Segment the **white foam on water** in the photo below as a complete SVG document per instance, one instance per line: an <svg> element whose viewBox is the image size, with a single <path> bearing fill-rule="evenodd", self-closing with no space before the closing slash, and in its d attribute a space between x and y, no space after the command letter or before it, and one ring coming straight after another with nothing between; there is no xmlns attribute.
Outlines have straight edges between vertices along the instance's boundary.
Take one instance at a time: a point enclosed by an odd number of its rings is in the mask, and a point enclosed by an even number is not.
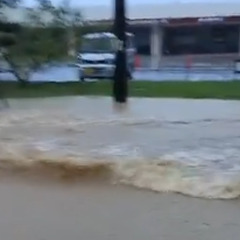
<svg viewBox="0 0 240 240"><path fill-rule="evenodd" d="M230 163L231 159L227 159L231 154L224 155L224 150L217 155L199 151L178 152L160 156L157 158L147 158L141 155L141 150L136 147L124 145L114 145L93 150L88 154L67 149L61 149L57 141L39 141L26 144L19 139L12 141L8 143L0 143L0 168L7 163L15 167L34 167L40 163L56 164L58 165L71 166L71 172L73 168L93 169L101 163L104 167L108 167L111 174L117 182L134 186L140 188L161 192L174 192L196 197L219 199L232 199L240 196L240 164L237 158ZM222 169L219 161L225 163L229 160L229 165ZM235 154L239 156L240 152L236 150Z"/></svg>
<svg viewBox="0 0 240 240"><path fill-rule="evenodd" d="M165 161L164 158L157 161L151 161L134 162L118 164L114 170L120 181L120 182L141 188L148 189L159 192L172 192L179 193L195 197L199 197L213 199L233 199L240 196L240 175L239 171L225 174L217 171L202 168L201 166L192 167L185 163L181 163L176 160L170 161Z"/></svg>
<svg viewBox="0 0 240 240"><path fill-rule="evenodd" d="M54 167L64 166L65 172L69 170L69 175L77 173L72 170L81 168L81 172L102 168L107 169L111 174L112 180L140 188L161 192L174 192L196 197L219 199L232 199L240 196L240 154L238 136L234 135L240 127L237 122L231 122L231 117L206 121L210 117L204 117L200 119L186 120L182 117L178 119L159 118L153 114L145 117L128 114L119 115L115 114L85 115L79 109L75 108L81 114L75 114L66 107L62 109L53 107L46 108L14 109L0 113L0 170L10 166L11 168L26 167L30 169L43 163L47 166ZM214 137L204 145L202 138L202 128L206 133L220 122L220 130L210 132L209 137ZM187 130L184 126L190 126L189 132L194 131L194 134L187 134L188 141L185 145ZM164 143L168 149L164 152L160 147ZM182 137L174 142L178 136ZM237 129L231 132L232 128ZM217 134L222 131L222 135ZM221 142L216 145L216 141ZM191 141L195 144L190 145Z"/></svg>
<svg viewBox="0 0 240 240"><path fill-rule="evenodd" d="M65 170L72 172L74 168L78 169L79 167L83 170L89 171L90 167L93 171L100 166L108 169L115 182L129 185L144 189L160 192L172 192L179 193L191 196L212 199L233 199L240 196L240 177L239 166L224 170L215 169L202 162L198 163L191 160L191 153L188 154L189 158L189 162L179 161L173 153L172 160L163 155L157 159L145 159L138 154L136 149L132 149L127 152L125 148L114 146L104 149L99 157L88 156L84 154L70 151L56 151L56 146L49 144L40 143L36 146L11 145L1 147L0 168L7 164L14 168L22 167L33 168L43 163L50 164L51 168L55 163L57 167L64 166ZM123 148L125 152L122 152Z"/></svg>

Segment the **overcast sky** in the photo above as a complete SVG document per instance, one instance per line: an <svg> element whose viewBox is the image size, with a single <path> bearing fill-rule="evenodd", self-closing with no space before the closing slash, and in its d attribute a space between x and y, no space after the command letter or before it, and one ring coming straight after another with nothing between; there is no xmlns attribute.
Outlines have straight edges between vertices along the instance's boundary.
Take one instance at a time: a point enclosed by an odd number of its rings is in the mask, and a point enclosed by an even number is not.
<svg viewBox="0 0 240 240"><path fill-rule="evenodd" d="M163 3L184 2L226 2L239 2L239 0L126 0L127 3L133 5L133 4L158 3ZM112 4L113 0L95 0L97 1L89 0L68 0L70 1L72 6L80 6L78 7L85 6L104 5L108 5ZM23 0L26 5L30 6L34 4L35 0ZM51 1L55 4L58 4L62 2L64 0L53 0Z"/></svg>

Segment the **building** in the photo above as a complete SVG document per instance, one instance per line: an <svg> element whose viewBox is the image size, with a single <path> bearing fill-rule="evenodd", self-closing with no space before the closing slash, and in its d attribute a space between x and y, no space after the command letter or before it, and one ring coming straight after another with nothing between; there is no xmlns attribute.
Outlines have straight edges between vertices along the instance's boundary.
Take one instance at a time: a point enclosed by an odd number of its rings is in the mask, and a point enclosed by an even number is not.
<svg viewBox="0 0 240 240"><path fill-rule="evenodd" d="M157 68L167 59L171 59L171 64L174 60L183 62L182 56L190 55L197 59L202 59L212 61L231 61L239 55L240 51L240 3L228 1L229 2L210 3L206 2L192 3L182 3L177 1L173 3L168 3L131 5L127 6L128 30L134 33L136 37L136 43L138 54L147 57L148 67ZM94 6L90 7L83 7L79 10L82 12L85 23L90 24L112 24L114 6ZM18 9L19 14L14 14L10 11L18 11L10 9L6 15L11 16L12 20L26 23L28 21L23 11ZM51 17L44 15L44 21L50 21Z"/></svg>
<svg viewBox="0 0 240 240"><path fill-rule="evenodd" d="M171 62L174 59L182 59L181 56L190 55L199 59L203 58L213 60L213 58L230 61L238 55L240 51L240 3L225 2L216 3L182 3L177 2L169 4L150 4L127 7L127 15L129 26L129 30L135 33L138 52L141 55L151 56L151 67L158 68L162 62L172 55ZM82 9L83 15L86 22L93 24L111 24L113 16L113 6L98 6L96 7L86 7Z"/></svg>

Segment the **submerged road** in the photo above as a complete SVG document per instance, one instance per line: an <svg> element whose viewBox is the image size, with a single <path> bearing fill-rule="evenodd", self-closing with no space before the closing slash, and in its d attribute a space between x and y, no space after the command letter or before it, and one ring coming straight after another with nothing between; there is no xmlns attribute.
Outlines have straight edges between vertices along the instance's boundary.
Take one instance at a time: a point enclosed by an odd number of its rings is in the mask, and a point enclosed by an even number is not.
<svg viewBox="0 0 240 240"><path fill-rule="evenodd" d="M238 240L240 233L240 216L239 199L231 200L240 196L240 112L239 101L170 99L131 99L125 111L120 112L112 107L112 99L103 97L64 97L56 98L9 100L10 110L0 112L0 231L2 240L135 240L143 239L156 240L227 240ZM112 176L118 177L119 181L133 187L113 183L97 177L93 174L99 172L99 167L89 175L89 181L80 178L72 179L67 177L80 175L94 168L94 161L111 167ZM207 198L225 198L225 201L211 200ZM182 193L191 197L184 197L173 192Z"/></svg>
<svg viewBox="0 0 240 240"><path fill-rule="evenodd" d="M148 81L180 81L184 80L193 81L207 81L211 80L216 81L223 81L240 80L240 74L234 74L233 69L223 68L202 68L200 67L191 69L189 72L185 68L177 67L172 68L171 67L156 71L147 69L140 69L134 72L134 80L139 81L147 80ZM43 69L32 74L30 80L33 82L39 82L37 81L46 82L52 81L59 82L78 81L78 70L73 66L64 65L58 65L47 67ZM16 80L12 73L0 72L0 80L16 81Z"/></svg>

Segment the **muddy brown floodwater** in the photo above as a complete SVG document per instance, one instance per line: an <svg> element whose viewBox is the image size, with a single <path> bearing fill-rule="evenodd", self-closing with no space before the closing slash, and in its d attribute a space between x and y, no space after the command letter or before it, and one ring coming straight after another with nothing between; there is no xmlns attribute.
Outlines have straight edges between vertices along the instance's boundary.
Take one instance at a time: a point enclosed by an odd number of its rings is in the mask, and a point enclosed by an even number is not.
<svg viewBox="0 0 240 240"><path fill-rule="evenodd" d="M90 240L146 239L157 240L197 240L204 239L215 240L227 239L238 240L240 233L240 210L239 206L240 186L240 109L238 101L157 99L130 99L127 110L119 112L114 109L110 98L65 97L67 98L26 99L10 101L11 109L0 112L0 231L2 240L73 240L77 239Z"/></svg>

